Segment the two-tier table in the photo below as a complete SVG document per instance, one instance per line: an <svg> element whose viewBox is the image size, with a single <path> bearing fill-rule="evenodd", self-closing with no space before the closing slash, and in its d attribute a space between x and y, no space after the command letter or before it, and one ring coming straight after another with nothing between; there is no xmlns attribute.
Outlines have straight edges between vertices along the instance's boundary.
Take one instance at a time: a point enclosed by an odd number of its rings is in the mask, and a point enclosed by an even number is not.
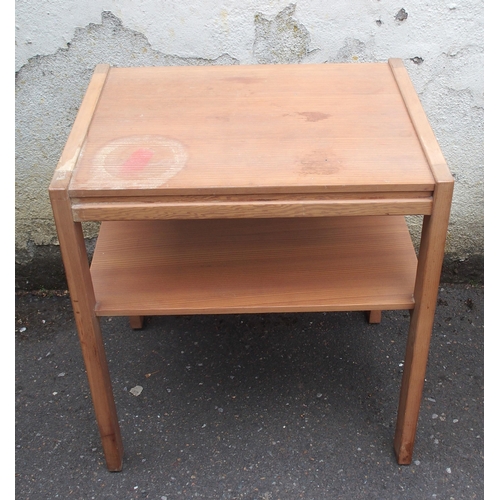
<svg viewBox="0 0 500 500"><path fill-rule="evenodd" d="M439 283L454 182L403 63L397 58L385 63L116 68L98 64L51 182L50 194L67 280L108 470L121 470L123 449L99 321L99 316L128 315L132 328L140 328L146 315L251 313L321 311L367 311L371 322L379 322L382 309L407 309L412 310L394 443L399 464L411 463ZM84 221L101 221L100 231L90 267L82 231ZM424 215L418 259L406 225L405 215Z"/></svg>

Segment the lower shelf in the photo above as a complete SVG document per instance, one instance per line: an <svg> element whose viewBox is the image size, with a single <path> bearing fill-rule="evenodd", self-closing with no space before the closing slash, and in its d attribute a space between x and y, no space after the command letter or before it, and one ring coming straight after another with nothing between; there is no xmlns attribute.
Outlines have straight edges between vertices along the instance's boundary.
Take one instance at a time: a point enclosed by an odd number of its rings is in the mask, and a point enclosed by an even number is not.
<svg viewBox="0 0 500 500"><path fill-rule="evenodd" d="M404 217L398 216L363 217L140 221L103 222L95 249L91 270L96 298L96 311L99 316L124 315L204 314L368 310L412 309L417 260Z"/></svg>

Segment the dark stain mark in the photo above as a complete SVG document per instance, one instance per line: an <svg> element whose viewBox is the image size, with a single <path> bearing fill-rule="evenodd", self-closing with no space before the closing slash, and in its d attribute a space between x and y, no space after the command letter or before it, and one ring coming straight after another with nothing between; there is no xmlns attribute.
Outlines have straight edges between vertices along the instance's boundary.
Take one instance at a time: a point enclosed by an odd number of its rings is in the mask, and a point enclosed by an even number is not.
<svg viewBox="0 0 500 500"><path fill-rule="evenodd" d="M314 122L326 119L331 115L319 112L299 112L298 114L306 118L307 122L308 121Z"/></svg>
<svg viewBox="0 0 500 500"><path fill-rule="evenodd" d="M411 58L411 61L418 65L422 64L424 62L423 58L419 57L415 57Z"/></svg>
<svg viewBox="0 0 500 500"><path fill-rule="evenodd" d="M213 119L224 122L228 122L229 120L229 116L227 115L213 115Z"/></svg>
<svg viewBox="0 0 500 500"><path fill-rule="evenodd" d="M378 26L381 26L383 24L382 20L379 19L375 21Z"/></svg>
<svg viewBox="0 0 500 500"><path fill-rule="evenodd" d="M408 18L408 14L405 10L404 8L401 8L397 14L395 15L395 19L398 21L402 22L406 20Z"/></svg>

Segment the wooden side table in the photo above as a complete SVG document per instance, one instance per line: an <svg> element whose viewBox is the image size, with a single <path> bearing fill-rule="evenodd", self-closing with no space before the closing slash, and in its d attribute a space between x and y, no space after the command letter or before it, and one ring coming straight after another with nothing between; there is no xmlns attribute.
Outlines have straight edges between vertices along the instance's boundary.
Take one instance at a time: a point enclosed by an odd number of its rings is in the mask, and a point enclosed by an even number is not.
<svg viewBox="0 0 500 500"><path fill-rule="evenodd" d="M388 63L198 67L113 68L98 64L56 169L49 190L79 336L108 470L121 471L123 448L99 322L99 316L128 315L133 328L141 328L144 315L366 310L372 322L379 322L382 309L408 309L412 311L394 444L398 464L411 463L445 243L454 182L401 59L390 59ZM92 263L89 268L81 225L85 221L102 221ZM404 215L424 215L418 259L415 255Z"/></svg>

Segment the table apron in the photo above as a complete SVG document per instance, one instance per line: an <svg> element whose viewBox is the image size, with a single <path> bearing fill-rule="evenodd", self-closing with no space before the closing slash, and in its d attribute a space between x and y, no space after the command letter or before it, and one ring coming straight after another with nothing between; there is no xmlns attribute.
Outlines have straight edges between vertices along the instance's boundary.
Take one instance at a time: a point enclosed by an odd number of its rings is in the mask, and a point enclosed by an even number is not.
<svg viewBox="0 0 500 500"><path fill-rule="evenodd" d="M194 219L225 218L258 218L303 217L352 216L377 215L428 215L432 213L433 200L430 196L425 198L421 197L396 199L367 199L295 200L285 201L281 200L203 201L179 201L171 202L163 200L156 202L124 201L115 201L111 202L90 200L81 200L72 203L73 218L76 222L114 220Z"/></svg>

